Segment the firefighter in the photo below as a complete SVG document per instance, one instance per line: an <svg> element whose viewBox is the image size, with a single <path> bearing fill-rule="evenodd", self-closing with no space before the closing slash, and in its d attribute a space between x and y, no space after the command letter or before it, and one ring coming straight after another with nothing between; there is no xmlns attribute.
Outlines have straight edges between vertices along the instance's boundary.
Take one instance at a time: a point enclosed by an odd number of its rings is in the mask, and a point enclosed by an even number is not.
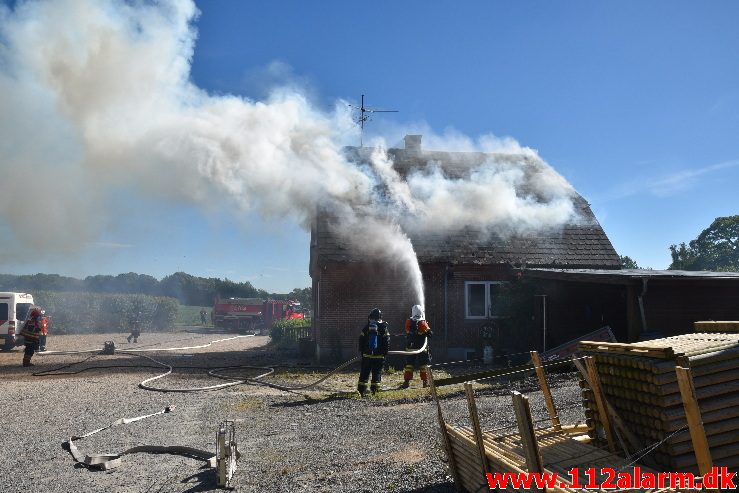
<svg viewBox="0 0 739 493"><path fill-rule="evenodd" d="M38 352L46 352L46 347L48 332L48 326L50 325L49 318L45 316L45 312L46 311L42 310L42 315L44 315L45 320L43 324L39 339L39 347Z"/></svg>
<svg viewBox="0 0 739 493"><path fill-rule="evenodd" d="M134 343L137 343L137 340L141 333L141 311L137 315L131 324L131 334L127 338L127 342L131 343L132 338Z"/></svg>
<svg viewBox="0 0 739 493"><path fill-rule="evenodd" d="M420 349L428 340L433 335L429 325L425 319L424 311L422 305L414 305L412 308L411 317L405 323L405 329L407 338L406 351L411 351ZM419 371L421 380L424 388L428 386L428 366L431 359L428 345L427 344L425 350L420 353L406 356L406 364L404 370L404 381L401 388L408 388L413 377L416 364L420 365Z"/></svg>
<svg viewBox="0 0 739 493"><path fill-rule="evenodd" d="M370 391L374 394L379 391L385 358L388 352L390 336L387 323L382 320L382 315L379 308L374 308L368 316L368 322L364 327L359 338L359 350L362 356L361 367L358 384L358 391L362 397L366 396L368 383L371 373L371 380Z"/></svg>
<svg viewBox="0 0 739 493"><path fill-rule="evenodd" d="M39 340L41 336L46 334L48 330L48 320L45 316L44 310L37 306L33 306L30 310L27 318L22 329L21 334L24 338L25 350L22 365L25 367L34 366L31 362L32 355L39 349Z"/></svg>

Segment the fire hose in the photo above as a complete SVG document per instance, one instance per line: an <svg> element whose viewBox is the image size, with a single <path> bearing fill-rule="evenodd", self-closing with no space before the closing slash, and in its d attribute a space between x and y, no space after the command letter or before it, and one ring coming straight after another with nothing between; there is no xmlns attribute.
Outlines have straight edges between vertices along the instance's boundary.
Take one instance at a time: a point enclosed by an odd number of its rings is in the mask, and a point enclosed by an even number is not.
<svg viewBox="0 0 739 493"><path fill-rule="evenodd" d="M107 471L121 465L123 456L135 453L175 454L206 461L210 467L216 469L218 486L230 488L230 483L236 468L236 462L241 455L236 444L235 433L235 426L233 421L226 421L221 424L216 435L216 453L187 446L141 445L132 447L116 454L83 454L76 445L74 441L79 441L97 433L117 426L124 425L159 415L171 413L175 406L168 406L162 410L149 414L132 418L120 418L109 425L89 432L82 435L74 435L61 445L70 452L76 462L90 468Z"/></svg>
<svg viewBox="0 0 739 493"><path fill-rule="evenodd" d="M227 430L222 423L216 442L216 454L196 448L183 446L141 445L130 448L116 454L83 454L74 443L104 430L170 412L174 408L169 406L158 412L133 418L121 418L106 426L78 436L73 436L63 443L63 447L69 451L77 463L93 468L105 470L113 469L121 464L123 456L135 453L176 454L207 461L210 467L216 468L218 485L228 487L236 468L236 460L241 456L235 443L233 422L230 422L230 435L226 436ZM316 386L343 369L360 360L361 356L353 358L335 368L317 381L305 385L295 386L285 386L263 381L262 379L274 373L276 369L269 367L249 366L245 365L215 368L207 373L212 376L233 381L222 384L195 388L159 388L147 384L172 374L174 367L141 353L155 351L170 351L205 348L217 343L248 336L237 336L216 340L203 345L171 348L128 349L118 351L124 354L144 358L169 369L165 373L144 380L139 385L141 389L163 392L193 392L215 390L247 383L259 384L286 391L305 390ZM218 372L231 369L255 369L264 371L255 377L241 378L221 374ZM388 355L412 355L419 354L427 349L427 340L420 349L409 351L389 351ZM92 353L92 349L81 351L52 351L41 353L46 355L79 354ZM52 372L46 371L32 374L36 376L43 376Z"/></svg>
<svg viewBox="0 0 739 493"><path fill-rule="evenodd" d="M148 383L168 376L173 371L173 367L144 355L138 355L170 368L165 373L145 380L139 384L139 387L149 391L172 392L190 392L216 390L227 387L249 383L264 385L280 390L287 391L306 390L317 386L338 372L360 360L361 356L353 358L335 368L325 375L316 381L308 384L296 386L287 386L263 381L262 379L274 373L274 368L270 367L264 367L243 365L217 368L210 370L208 374L215 377L232 381L227 383L211 386L195 388L161 388L148 385ZM220 371L229 369L249 369L264 370L265 372L255 377L242 378L219 374ZM388 355L412 355L419 354L427 349L427 340L420 349L411 351L388 351Z"/></svg>
<svg viewBox="0 0 739 493"><path fill-rule="evenodd" d="M124 353L157 352L158 351L171 351L195 349L207 348L214 344L231 340L247 337L254 337L253 333L248 335L242 335L219 339L201 345L166 348L152 348L120 349L115 348L115 352ZM99 353L101 349L97 349L66 351L45 351L37 353L39 356L56 355L65 355L91 353Z"/></svg>
<svg viewBox="0 0 739 493"><path fill-rule="evenodd" d="M317 386L335 374L360 360L361 356L353 358L338 366L316 381L308 384L296 386L287 386L264 381L262 380L276 371L273 367L243 365L215 368L208 371L208 375L230 381L226 383L209 386L189 388L163 388L149 385L149 383L166 377L174 371L174 366L157 360L147 355L138 353L161 351L172 351L205 348L217 343L245 337L253 337L253 335L242 335L212 341L204 345L168 348L128 349L116 350L116 352L147 359L160 366L168 369L165 373L146 379L137 385L142 389L151 391L183 393L218 390L229 387L248 383L268 386L277 390L288 391L306 390ZM220 374L221 371L238 369L260 370L264 372L252 377L237 377ZM49 355L67 355L72 354L99 353L99 350L61 351L48 351L38 354ZM426 340L420 349L408 351L388 351L388 355L403 355L407 356L419 354L427 349L428 342ZM35 372L32 376L45 376L50 374L54 371Z"/></svg>

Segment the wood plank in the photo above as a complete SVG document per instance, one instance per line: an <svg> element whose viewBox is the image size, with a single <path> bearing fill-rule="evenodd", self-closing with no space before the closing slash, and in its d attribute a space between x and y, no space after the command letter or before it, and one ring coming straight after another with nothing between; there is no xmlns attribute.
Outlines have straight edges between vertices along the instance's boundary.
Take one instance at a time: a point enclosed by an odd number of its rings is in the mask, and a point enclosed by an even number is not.
<svg viewBox="0 0 739 493"><path fill-rule="evenodd" d="M449 463L449 467L454 480L457 491L461 493L461 484L459 474L455 463L453 450L452 450L447 430L438 396L434 382L433 372L430 366L427 370L431 394L437 406L437 417L444 443L445 449Z"/></svg>
<svg viewBox="0 0 739 493"><path fill-rule="evenodd" d="M530 351L531 356L545 401L547 409L551 419L553 427L556 429L560 429L561 425L547 380L545 371L542 365L541 360L537 351Z"/></svg>
<svg viewBox="0 0 739 493"><path fill-rule="evenodd" d="M521 442L526 460L527 470L531 473L539 473L543 472L542 460L533 426L528 399L522 394L513 390L512 395L513 403L517 421L519 427ZM532 488L537 491L539 489L534 488Z"/></svg>
<svg viewBox="0 0 739 493"><path fill-rule="evenodd" d="M589 379L589 383L595 399L601 423L604 429L609 448L614 453L616 449L615 440L608 411L606 407L605 400L595 362L591 356L585 359L585 365Z"/></svg>
<svg viewBox="0 0 739 493"><path fill-rule="evenodd" d="M701 417L700 410L691 374L690 369L679 366L675 368L685 409L686 416L697 462L700 474L707 474L713 466L711 455Z"/></svg>
<svg viewBox="0 0 739 493"><path fill-rule="evenodd" d="M468 382L464 384L465 391L471 423L474 434L475 441L480 457L481 467L483 478L488 471L490 470L485 451L484 440L480 425L478 413L472 384Z"/></svg>

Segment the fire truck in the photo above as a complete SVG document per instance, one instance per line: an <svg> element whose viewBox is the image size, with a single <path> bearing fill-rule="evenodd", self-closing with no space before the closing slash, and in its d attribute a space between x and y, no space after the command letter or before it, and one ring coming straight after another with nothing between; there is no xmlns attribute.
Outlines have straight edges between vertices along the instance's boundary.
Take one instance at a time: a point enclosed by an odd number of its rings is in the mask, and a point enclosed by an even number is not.
<svg viewBox="0 0 739 493"><path fill-rule="evenodd" d="M266 333L271 327L274 321L286 319L305 318L301 305L298 301L284 300L276 300L257 298L225 298L216 300L211 315L214 326L224 328L243 333Z"/></svg>

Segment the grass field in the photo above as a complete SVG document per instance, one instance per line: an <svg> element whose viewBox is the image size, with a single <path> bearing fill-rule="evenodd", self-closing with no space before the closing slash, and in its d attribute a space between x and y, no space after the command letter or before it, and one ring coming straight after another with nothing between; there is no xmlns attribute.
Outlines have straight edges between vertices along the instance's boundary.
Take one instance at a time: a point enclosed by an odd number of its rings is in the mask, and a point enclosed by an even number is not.
<svg viewBox="0 0 739 493"><path fill-rule="evenodd" d="M179 305L177 318L174 325L201 325L200 315L199 313L203 306L195 306ZM212 307L205 307L207 314L207 325L211 325L210 316L210 312L212 311Z"/></svg>

